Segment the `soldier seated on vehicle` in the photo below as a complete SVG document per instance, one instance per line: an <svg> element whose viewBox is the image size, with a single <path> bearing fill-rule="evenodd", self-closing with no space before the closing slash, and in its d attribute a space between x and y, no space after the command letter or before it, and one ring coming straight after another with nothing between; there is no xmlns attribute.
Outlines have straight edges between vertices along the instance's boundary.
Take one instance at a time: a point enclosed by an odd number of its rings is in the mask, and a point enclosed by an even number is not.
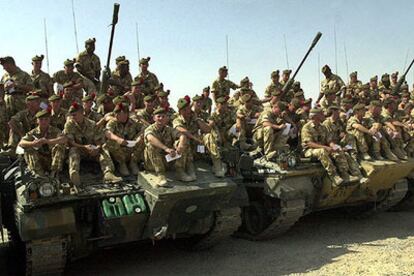
<svg viewBox="0 0 414 276"><path fill-rule="evenodd" d="M168 120L167 110L163 108L157 108L154 112L154 123L145 129L144 136L145 145L144 156L144 161L145 169L150 172L155 172L159 178L158 186L167 186L166 170L170 167L171 162L167 162L167 158L172 161L175 167L177 179L186 182L193 181L193 178L186 174L185 171L188 152L189 148L186 146L187 140L186 136L168 125L169 118ZM171 160L178 156L182 156L175 160Z"/></svg>
<svg viewBox="0 0 414 276"><path fill-rule="evenodd" d="M203 140L204 134L209 133L211 130L210 126L202 119L198 117L196 113L191 110L191 101L189 96L187 96L178 100L177 107L179 111L179 115L174 119L173 123L173 127L181 133L185 135L187 138L189 149L186 162L187 166L185 169L187 174L194 180L196 180L196 172L194 164L194 155L196 154L198 146L204 147L205 143Z"/></svg>
<svg viewBox="0 0 414 276"><path fill-rule="evenodd" d="M340 186L344 181L349 179L349 167L346 158L340 148L334 143L330 139L328 130L321 124L324 119L324 115L322 109L312 109L310 112L310 121L304 125L301 131L301 142L305 157L318 159L324 167L334 186Z"/></svg>
<svg viewBox="0 0 414 276"><path fill-rule="evenodd" d="M238 132L238 138L239 144L241 149L246 151L254 149L254 145L247 142L252 140L253 136L253 130L259 116L261 112L261 108L253 103L253 99L254 101L252 94L246 94L241 97L240 102L242 105L237 109L236 116L237 116L236 121L236 128Z"/></svg>
<svg viewBox="0 0 414 276"><path fill-rule="evenodd" d="M45 176L45 172L50 170L49 175L51 177L58 177L58 174L61 172L63 164L65 151L66 138L59 129L50 125L50 119L51 115L50 110L46 109L36 113L37 127L28 132L22 139L18 145L24 149L25 149L25 157L29 170L40 176Z"/></svg>
<svg viewBox="0 0 414 276"><path fill-rule="evenodd" d="M54 94L48 98L49 103L51 107L51 116L50 121L51 125L61 130L63 130L64 125L66 121L67 115L68 110L64 108L61 107L62 98L58 95Z"/></svg>
<svg viewBox="0 0 414 276"><path fill-rule="evenodd" d="M202 119L203 121L207 122L209 117L210 116L208 112L203 109L203 96L200 96L196 94L192 99L192 110L197 117Z"/></svg>
<svg viewBox="0 0 414 276"><path fill-rule="evenodd" d="M131 172L134 176L138 174L138 163L141 159L140 156L143 152L144 148L143 137L143 131L142 126L135 121L129 118L129 106L125 103L121 102L116 105L114 110L115 118L111 119L107 124L105 134L107 140L103 149L107 149L111 156L112 160L116 160L119 165L119 171L122 176L129 176Z"/></svg>
<svg viewBox="0 0 414 276"><path fill-rule="evenodd" d="M95 122L99 122L102 118L103 116L94 110L93 107L95 96L95 94L90 94L92 95L87 95L82 98L82 103L84 111L84 115L89 119L94 121Z"/></svg>
<svg viewBox="0 0 414 276"><path fill-rule="evenodd" d="M389 143L383 135L382 130L383 119L380 114L381 110L381 103L378 101L372 101L369 107L368 115L365 115L365 105L361 104L358 104L353 107L353 111L354 115L348 120L346 129L348 133L351 133L355 138L358 151L361 159L371 161L373 156L374 160L382 160L381 150L384 154L386 159L394 161L398 161L398 158L391 151ZM371 151L372 157L367 153Z"/></svg>
<svg viewBox="0 0 414 276"><path fill-rule="evenodd" d="M232 148L232 143L235 136L231 129L235 124L235 120L233 114L230 110L228 106L228 96L223 96L216 99L216 110L212 114L208 120L208 123L211 129L211 132L205 135L204 139L205 145L209 152L212 159L213 165L213 173L218 177L224 177L225 171L222 160L221 150L225 148Z"/></svg>
<svg viewBox="0 0 414 276"><path fill-rule="evenodd" d="M282 133L286 126L287 122L283 119L282 114L287 108L288 103L281 101L279 101L272 106L270 110L266 110L261 113L257 121L253 130L253 136L256 143L258 147L258 150L263 151L267 159L271 161L277 157L278 150L280 150L286 147L286 143L289 137L286 133Z"/></svg>
<svg viewBox="0 0 414 276"><path fill-rule="evenodd" d="M69 117L64 128L64 133L68 139L69 145L69 176L72 183L77 186L81 185L80 176L80 164L81 160L88 160L99 161L104 177L104 181L109 183L118 182L122 180L121 178L114 175L114 167L108 152L102 148L104 138L99 128L97 127L95 122L85 117L83 112L83 108L81 104L74 102L69 109Z"/></svg>
<svg viewBox="0 0 414 276"><path fill-rule="evenodd" d="M9 142L8 146L10 153L14 153L17 146L20 140L27 132L36 127L36 119L35 115L40 109L40 97L34 93L26 97L26 109L19 111L16 115L12 116L8 124L10 129Z"/></svg>
<svg viewBox="0 0 414 276"><path fill-rule="evenodd" d="M156 97L153 95L148 95L144 97L144 108L137 110L135 115L133 115L133 119L137 119L136 120L141 122L145 127L147 127L154 123L153 119L153 115L155 102Z"/></svg>

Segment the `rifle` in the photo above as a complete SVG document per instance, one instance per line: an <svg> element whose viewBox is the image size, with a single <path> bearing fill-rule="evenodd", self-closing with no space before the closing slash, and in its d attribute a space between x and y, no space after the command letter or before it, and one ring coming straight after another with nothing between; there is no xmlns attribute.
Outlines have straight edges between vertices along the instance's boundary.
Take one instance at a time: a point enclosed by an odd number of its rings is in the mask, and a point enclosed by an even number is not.
<svg viewBox="0 0 414 276"><path fill-rule="evenodd" d="M295 71L291 79L286 83L282 89L282 93L285 94L291 87L297 74L306 60L308 56L313 49L315 47L322 35L322 33L320 32L318 32L313 41L310 47L304 57L300 63L298 67Z"/></svg>
<svg viewBox="0 0 414 276"><path fill-rule="evenodd" d="M392 91L392 94L398 94L399 91L401 87L405 80L406 76L414 63L414 59L413 59L406 70L405 70L404 74L400 77L397 83L394 87Z"/></svg>
<svg viewBox="0 0 414 276"><path fill-rule="evenodd" d="M111 75L110 68L109 69L111 56L113 41L114 37L115 27L118 22L118 16L120 5L121 4L115 3L114 6L112 21L112 26L110 40L108 54L106 66L104 68L102 72L102 77L100 90L100 94L104 94L107 92L109 85L108 81Z"/></svg>

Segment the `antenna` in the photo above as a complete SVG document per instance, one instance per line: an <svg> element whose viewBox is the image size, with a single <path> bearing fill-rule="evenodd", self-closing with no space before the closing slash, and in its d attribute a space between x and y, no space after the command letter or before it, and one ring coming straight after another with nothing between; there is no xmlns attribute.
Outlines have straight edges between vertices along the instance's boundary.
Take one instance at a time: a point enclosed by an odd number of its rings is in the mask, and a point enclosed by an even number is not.
<svg viewBox="0 0 414 276"><path fill-rule="evenodd" d="M226 36L226 57L227 67L229 71L229 39L227 33ZM229 73L227 76L228 80L229 78Z"/></svg>
<svg viewBox="0 0 414 276"><path fill-rule="evenodd" d="M409 53L409 49L408 47L405 58L403 73L406 69L406 68L408 60Z"/></svg>
<svg viewBox="0 0 414 276"><path fill-rule="evenodd" d="M136 46L137 48L138 62L141 58L140 57L140 52L139 37L138 28L138 24L139 23L135 22L136 32Z"/></svg>
<svg viewBox="0 0 414 276"><path fill-rule="evenodd" d="M318 71L317 69L318 73L318 79L319 89L319 93L321 90L321 75L320 60L320 54L318 51L318 69L317 67Z"/></svg>
<svg viewBox="0 0 414 276"><path fill-rule="evenodd" d="M78 54L79 52L79 48L78 41L77 30L76 19L74 5L74 0L70 1L72 2L72 12L74 28L74 32L76 45L76 50Z"/></svg>
<svg viewBox="0 0 414 276"><path fill-rule="evenodd" d="M285 55L287 67L287 69L290 69L289 64L288 53L286 40L286 36L284 33L283 37L284 39Z"/></svg>
<svg viewBox="0 0 414 276"><path fill-rule="evenodd" d="M335 74L338 74L338 68L337 53L337 42L336 31L336 27L334 23L334 42L335 58Z"/></svg>
<svg viewBox="0 0 414 276"><path fill-rule="evenodd" d="M45 49L47 65L47 69L48 73L50 73L49 60L48 47L47 30L46 20L44 17L43 21L44 25L44 31L45 45Z"/></svg>
<svg viewBox="0 0 414 276"><path fill-rule="evenodd" d="M349 84L349 73L348 60L346 46L345 41L344 44L344 50L345 58L346 70L348 81Z"/></svg>

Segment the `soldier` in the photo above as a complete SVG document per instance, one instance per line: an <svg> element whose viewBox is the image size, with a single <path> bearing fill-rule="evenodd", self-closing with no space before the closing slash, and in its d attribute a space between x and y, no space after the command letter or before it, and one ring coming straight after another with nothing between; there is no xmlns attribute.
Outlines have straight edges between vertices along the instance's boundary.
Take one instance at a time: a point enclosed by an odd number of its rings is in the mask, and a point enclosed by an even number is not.
<svg viewBox="0 0 414 276"><path fill-rule="evenodd" d="M305 157L318 159L324 167L334 186L340 186L344 181L344 179L349 179L349 173L348 175L349 167L346 158L343 153L330 139L328 131L322 124L324 117L322 109L312 109L310 112L310 121L303 126L301 133L301 141Z"/></svg>
<svg viewBox="0 0 414 276"><path fill-rule="evenodd" d="M40 89L39 97L40 97L42 102L47 102L48 97L52 95L53 93L53 85L52 80L49 74L46 73L41 70L42 66L42 62L44 58L44 55L37 56L36 54L36 56L32 58L32 63L33 67L31 77L33 84L34 88L36 89Z"/></svg>
<svg viewBox="0 0 414 276"><path fill-rule="evenodd" d="M34 94L35 95L30 95L26 97L26 108L17 113L13 116L11 118L8 124L10 129L9 142L9 148L8 152L12 154L14 153L18 143L23 136L32 129L36 127L36 119L35 115L40 109L40 97Z"/></svg>
<svg viewBox="0 0 414 276"><path fill-rule="evenodd" d="M17 67L13 58L9 56L0 59L0 63L3 67L6 72L2 77L0 81L0 94L1 98L5 94L4 98L8 117L8 121L13 115L22 110L25 109L25 99L27 93L33 90L33 84L29 74L23 71L18 67Z"/></svg>
<svg viewBox="0 0 414 276"><path fill-rule="evenodd" d="M110 120L107 124L105 134L107 141L103 147L111 154L112 160L116 160L119 165L119 171L122 176L129 176L131 172L134 176L138 174L138 163L141 159L140 156L143 152L144 148L143 137L143 132L142 125L129 118L129 106L122 102L121 102L116 105L114 110L115 118Z"/></svg>
<svg viewBox="0 0 414 276"><path fill-rule="evenodd" d="M369 88L370 94L370 98L373 100L379 100L380 95L379 97L378 81L378 77L377 75L375 76L370 78L370 83L369 81L370 90Z"/></svg>
<svg viewBox="0 0 414 276"><path fill-rule="evenodd" d="M282 101L278 101L277 103L273 104L270 110L266 110L261 113L257 121L253 130L253 136L259 150L264 152L267 159L274 162L279 150L285 148L288 137L286 133L282 134L283 129L285 129L288 123L282 118L282 114L287 108L288 103Z"/></svg>
<svg viewBox="0 0 414 276"><path fill-rule="evenodd" d="M127 60L124 60L117 62L117 70L111 73L111 78L109 79L109 83L111 88L114 92L115 95L123 95L131 89L132 77L129 70L129 61ZM139 83L140 82L135 81L135 82L136 87Z"/></svg>
<svg viewBox="0 0 414 276"><path fill-rule="evenodd" d="M103 116L94 110L92 109L94 101L95 95L93 94L91 95L87 95L82 98L82 103L84 111L84 116L89 119L97 123L98 122L102 119Z"/></svg>
<svg viewBox="0 0 414 276"><path fill-rule="evenodd" d="M85 41L85 50L79 54L77 58L76 57L76 62L81 65L80 69L80 73L86 77L90 80L97 86L99 82L101 70L101 66L99 57L95 53L95 46L96 38L91 38Z"/></svg>
<svg viewBox="0 0 414 276"><path fill-rule="evenodd" d="M50 125L50 111L46 109L38 112L36 114L37 127L28 132L20 141L19 146L25 149L25 157L29 170L40 176L45 176L45 172L49 171L49 176L53 178L58 176L62 169L63 165L65 150L66 138L60 130Z"/></svg>
<svg viewBox="0 0 414 276"><path fill-rule="evenodd" d="M336 102L337 97L334 89L328 89L324 91L324 98L320 101L320 105L325 114L326 113L328 108L333 105L334 105L338 104Z"/></svg>
<svg viewBox="0 0 414 276"><path fill-rule="evenodd" d="M213 173L218 177L223 177L225 173L222 161L221 162L222 157L221 152L222 148L228 148L232 147L234 135L231 130L235 123L235 116L230 112L227 101L228 101L228 96L223 96L216 99L216 109L209 118L208 123L211 129L211 132L205 135L204 140L206 148L208 149L212 158L213 166Z"/></svg>
<svg viewBox="0 0 414 276"><path fill-rule="evenodd" d="M122 179L114 175L114 167L108 152L102 148L104 138L102 134L94 121L87 119L84 115L82 106L76 102L71 105L69 112L69 117L64 128L64 133L68 140L70 148L69 149L69 176L72 183L77 186L81 186L80 173L80 162L85 159L99 161L103 175L104 173L104 182L112 183L121 181Z"/></svg>
<svg viewBox="0 0 414 276"><path fill-rule="evenodd" d="M354 91L362 85L362 83L359 79L358 81L358 74L356 70L349 75L350 79L347 88L352 90L353 91Z"/></svg>
<svg viewBox="0 0 414 276"><path fill-rule="evenodd" d="M63 87L63 91L60 95L61 99L61 106L65 109L69 109L70 106L74 101L79 102L80 102L81 97L79 97L79 94L74 90L75 84L72 82L67 82L63 84L62 89Z"/></svg>
<svg viewBox="0 0 414 276"><path fill-rule="evenodd" d="M175 111L170 105L168 97L170 93L170 90L162 91L164 90L157 92L158 98L158 105L155 109L159 107L163 108L168 111L167 112L167 114L170 122L171 121L177 116L175 115L177 115Z"/></svg>
<svg viewBox="0 0 414 276"><path fill-rule="evenodd" d="M325 78L325 79L321 81L321 90L317 99L316 103L319 103L322 98L324 95L325 91L329 90L333 90L335 94L339 92L345 88L345 84L341 78L333 73L328 65L326 65L322 67L322 73L324 74Z"/></svg>
<svg viewBox="0 0 414 276"><path fill-rule="evenodd" d="M94 82L84 75L82 73L82 65L76 62L74 65L75 72L79 74L81 76L83 83L83 90L88 94L96 93L97 92L97 88L94 83Z"/></svg>
<svg viewBox="0 0 414 276"><path fill-rule="evenodd" d="M64 70L61 70L57 72L53 75L53 82L55 82L61 85L66 85L68 89L74 96L80 99L83 97L83 92L82 90L84 86L82 77L79 73L75 72L74 71L74 66L75 60L73 60L67 59L64 63Z"/></svg>
<svg viewBox="0 0 414 276"><path fill-rule="evenodd" d="M159 82L157 76L153 73L148 70L149 65L150 57L146 57L148 58L143 58L139 61L140 65L141 72L133 79L140 82L142 86L142 91L144 95L148 95L153 94L155 89L159 84Z"/></svg>
<svg viewBox="0 0 414 276"><path fill-rule="evenodd" d="M391 81L390 86L392 90L395 86L396 86L398 82L398 78L399 72L397 71L391 74Z"/></svg>
<svg viewBox="0 0 414 276"><path fill-rule="evenodd" d="M390 78L389 74L386 73L381 76L381 80L379 84L379 90L381 98L386 98L387 96L383 94L390 94L392 89L391 85Z"/></svg>
<svg viewBox="0 0 414 276"><path fill-rule="evenodd" d="M203 140L204 134L209 133L211 130L210 126L202 119L198 117L191 109L191 101L189 96L185 96L184 98L179 99L177 105L179 115L173 120L173 127L181 133L185 135L187 138L189 149L189 153L185 162L187 164L185 172L189 175L192 180L196 180L196 172L194 164L194 155L196 154L198 145L204 145L205 143Z"/></svg>
<svg viewBox="0 0 414 276"><path fill-rule="evenodd" d="M136 109L140 109L144 108L144 95L142 92L141 88L141 84L137 81L133 80L131 84L131 91L127 91L129 92L125 93L125 96L127 96L131 104L130 108L131 108L132 111L135 111Z"/></svg>
<svg viewBox="0 0 414 276"><path fill-rule="evenodd" d="M236 121L236 128L238 131L239 136L238 137L239 144L241 149L246 151L254 149L254 145L247 141L252 141L253 135L253 130L261 111L261 108L254 104L253 100L253 96L250 94L244 94L241 98L241 105L238 109L236 115L237 116Z"/></svg>
<svg viewBox="0 0 414 276"><path fill-rule="evenodd" d="M356 143L358 152L362 160L372 160L371 156L367 153L370 151L372 156L375 160L384 160L381 154L381 150L383 151L386 158L393 161L398 161L398 158L391 152L389 144L381 132L383 122L383 118L381 116L381 103L377 101L374 101L370 103L368 114L365 114L365 106L362 104L358 104L353 107L354 115L348 120L346 130L354 136Z"/></svg>
<svg viewBox="0 0 414 276"><path fill-rule="evenodd" d="M298 115L300 121L300 125L299 129L307 122L309 118L309 114L311 107L312 103L312 99L310 98L304 100L302 106L296 110L296 114Z"/></svg>
<svg viewBox="0 0 414 276"><path fill-rule="evenodd" d="M280 77L279 72L279 70L278 70L271 72L271 84L268 85L266 89L264 94L264 98L263 102L267 102L270 101L272 95L272 91L273 92L277 90L281 91L282 87L283 88L281 83L279 81Z"/></svg>
<svg viewBox="0 0 414 276"><path fill-rule="evenodd" d="M140 121L146 127L147 127L154 123L153 119L153 115L155 102L155 96L153 95L148 95L144 97L144 108L137 111L136 114L136 119Z"/></svg>
<svg viewBox="0 0 414 276"><path fill-rule="evenodd" d="M282 78L280 82L280 83L282 86L282 88L287 84L290 79L290 76L292 72L292 70L289 70L287 69L282 72Z"/></svg>
<svg viewBox="0 0 414 276"><path fill-rule="evenodd" d="M219 68L218 72L219 76L218 77L213 83L211 87L213 95L213 100L216 102L218 98L223 97L229 96L230 94L230 89L236 90L240 87L231 81L226 79L228 75L228 70L226 66L222 66L224 67Z"/></svg>
<svg viewBox="0 0 414 276"><path fill-rule="evenodd" d="M54 127L57 128L62 131L66 122L67 115L68 111L67 109L61 107L61 104L62 100L60 96L55 94L51 95L48 100L50 104L51 108L50 124Z"/></svg>
<svg viewBox="0 0 414 276"><path fill-rule="evenodd" d="M203 88L202 99L202 109L210 115L212 110L212 105L213 103L211 98L210 97L210 86Z"/></svg>
<svg viewBox="0 0 414 276"><path fill-rule="evenodd" d="M203 121L207 122L209 117L210 116L208 112L203 109L203 96L195 95L192 99L193 103L192 104L192 110L197 118L201 118Z"/></svg>
<svg viewBox="0 0 414 276"><path fill-rule="evenodd" d="M178 155L181 155L181 157L173 161L176 172L176 176L178 180L186 182L193 181L193 178L185 173L186 163L189 149L186 145L187 141L186 136L175 129L167 125L167 112L164 108L159 108L154 111L154 123L145 129L144 135L145 143L144 159L145 169L150 172L154 172L159 176L158 186L167 186L166 172L169 165L166 159L167 157L174 158Z"/></svg>

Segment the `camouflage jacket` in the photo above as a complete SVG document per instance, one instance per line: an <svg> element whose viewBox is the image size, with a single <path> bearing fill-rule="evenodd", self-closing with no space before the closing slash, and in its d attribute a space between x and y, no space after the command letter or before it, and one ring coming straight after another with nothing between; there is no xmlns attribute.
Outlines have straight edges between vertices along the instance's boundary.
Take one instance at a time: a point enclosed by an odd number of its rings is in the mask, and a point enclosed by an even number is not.
<svg viewBox="0 0 414 276"><path fill-rule="evenodd" d="M123 77L121 77L119 71L116 70L111 73L111 82L115 83L110 86L113 90L115 95L122 95L126 92L128 92L123 88L126 87L131 87L132 79L132 77L130 73L127 74ZM117 85L114 84L116 83Z"/></svg>
<svg viewBox="0 0 414 276"><path fill-rule="evenodd" d="M264 95L267 99L268 98L272 96L272 92L279 90L281 90L283 87L281 83L276 83L276 84L272 82L270 85L269 84L265 90Z"/></svg>
<svg viewBox="0 0 414 276"><path fill-rule="evenodd" d="M86 145L95 145L102 144L104 139L103 133L98 129L95 122L85 117L83 123L79 125L79 124L69 117L64 127L64 133L68 139L73 141L79 144Z"/></svg>
<svg viewBox="0 0 414 276"><path fill-rule="evenodd" d="M41 93L40 97L47 98L53 93L53 88L52 79L49 74L45 73L46 72L41 71L37 74L35 74L32 70L31 78L35 89L41 89Z"/></svg>
<svg viewBox="0 0 414 276"><path fill-rule="evenodd" d="M36 119L35 114L31 114L28 109L26 109L16 113L13 117L12 115L11 120L15 122L18 126L18 127L22 129L25 133L36 127L37 123L36 124Z"/></svg>
<svg viewBox="0 0 414 276"><path fill-rule="evenodd" d="M145 141L146 146L150 146L150 144L147 138L147 136L151 134L155 137L166 146L170 148L173 148L174 143L181 135L181 133L177 130L169 126L164 126L163 128L159 128L156 123L155 123L150 126L146 128L144 133ZM160 153L163 150L159 149Z"/></svg>
<svg viewBox="0 0 414 276"><path fill-rule="evenodd" d="M116 119L111 119L106 125L106 130L108 130L114 134L124 139L129 140L136 140L142 129L142 126L137 122L131 119L128 119L126 123L122 123L120 122Z"/></svg>
<svg viewBox="0 0 414 276"><path fill-rule="evenodd" d="M147 74L143 74L142 72L133 79L142 83L141 85L143 94L145 95L149 95L154 94L154 90L159 84L159 82L157 76L153 73L148 71Z"/></svg>
<svg viewBox="0 0 414 276"><path fill-rule="evenodd" d="M321 93L324 94L328 90L334 90L335 94L337 92L344 87L345 87L345 84L342 79L338 76L334 74L332 74L329 78L325 78L325 79L321 81Z"/></svg>
<svg viewBox="0 0 414 276"><path fill-rule="evenodd" d="M10 80L11 80L17 85L33 86L33 83L31 78L29 74L23 71L19 68L17 66L17 71L12 75L6 72L2 77L0 81L0 87L3 88L5 83ZM9 93L17 93L21 94L25 92L18 90L20 89L15 89L15 92L7 91L4 92ZM0 91L2 90L1 88Z"/></svg>
<svg viewBox="0 0 414 276"><path fill-rule="evenodd" d="M89 55L86 50L82 52L81 52L76 59L77 63L81 64L82 72L88 79L93 80L98 76L100 71L101 71L101 65L99 57L95 54Z"/></svg>
<svg viewBox="0 0 414 276"><path fill-rule="evenodd" d="M311 142L318 143L318 144L327 145L329 141L330 137L329 136L328 131L325 126L321 124L317 125L315 125L313 121L309 121L302 127L301 134L301 143L302 147L304 150L308 149L307 143Z"/></svg>
<svg viewBox="0 0 414 276"><path fill-rule="evenodd" d="M50 118L50 124L56 128L63 130L67 118L68 110L64 108L60 108L59 112L58 113L54 113L52 110L51 120Z"/></svg>
<svg viewBox="0 0 414 276"><path fill-rule="evenodd" d="M52 126L49 126L47 133L43 133L41 132L39 127L36 127L28 132L22 139L22 140L29 141L34 141L34 140L42 138L53 139L63 135L61 130L58 129ZM37 151L42 154L46 154L51 153L52 149L55 145L49 145L45 144Z"/></svg>
<svg viewBox="0 0 414 276"><path fill-rule="evenodd" d="M212 84L211 92L215 94L215 97L216 99L222 96L228 96L230 93L230 89L232 89L234 90L238 88L238 86L234 83L231 81L226 79L220 80L221 79L216 79Z"/></svg>

